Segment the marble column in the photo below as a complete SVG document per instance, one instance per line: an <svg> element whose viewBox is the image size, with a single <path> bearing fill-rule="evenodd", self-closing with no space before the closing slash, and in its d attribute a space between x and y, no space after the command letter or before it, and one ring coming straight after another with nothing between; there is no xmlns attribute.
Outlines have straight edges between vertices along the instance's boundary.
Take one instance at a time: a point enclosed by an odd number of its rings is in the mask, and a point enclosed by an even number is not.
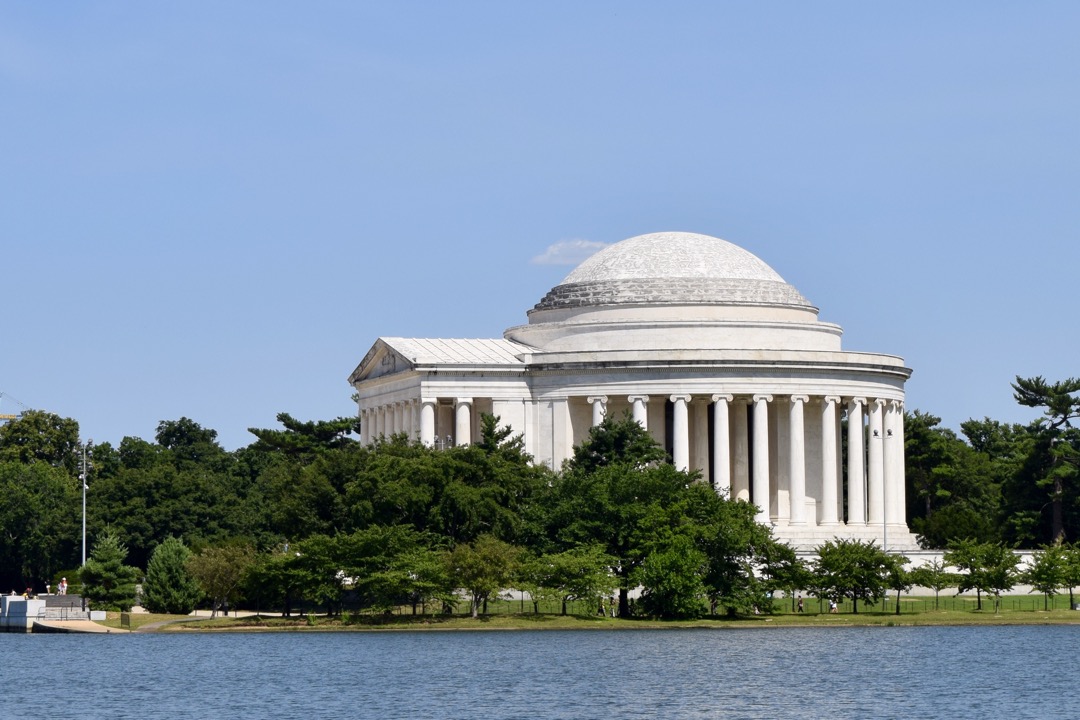
<svg viewBox="0 0 1080 720"><path fill-rule="evenodd" d="M820 524L826 526L834 526L838 524L839 480L837 458L837 408L840 398L835 396L825 396L822 405L822 506L820 516Z"/></svg>
<svg viewBox="0 0 1080 720"><path fill-rule="evenodd" d="M403 407L401 402L396 402L392 404L392 426L391 435L396 435L402 432L403 422Z"/></svg>
<svg viewBox="0 0 1080 720"><path fill-rule="evenodd" d="M867 480L868 516L868 524L880 526L884 521L884 482L883 449L884 442L883 415L884 400L876 399L869 405L869 436Z"/></svg>
<svg viewBox="0 0 1080 720"><path fill-rule="evenodd" d="M382 439L385 435L386 429L385 419L386 411L385 406L381 406L376 409L376 421L375 428L376 432L375 437L378 440Z"/></svg>
<svg viewBox="0 0 1080 720"><path fill-rule="evenodd" d="M899 480L897 487L897 511L895 516L897 524L907 527L906 518L906 462L904 414L904 403L896 400L896 416L894 425L895 439L898 449L896 455L896 473Z"/></svg>
<svg viewBox="0 0 1080 720"><path fill-rule="evenodd" d="M429 398L421 398L420 417L420 442L426 446L431 447L435 444L435 420L437 399Z"/></svg>
<svg viewBox="0 0 1080 720"><path fill-rule="evenodd" d="M731 395L718 395L711 396L714 405L713 440L713 487L718 493L731 497L732 490L731 483L731 468L729 404L733 399Z"/></svg>
<svg viewBox="0 0 1080 720"><path fill-rule="evenodd" d="M792 395L789 416L789 450L790 514L789 525L806 525L806 482L804 408L809 399L806 395Z"/></svg>
<svg viewBox="0 0 1080 720"><path fill-rule="evenodd" d="M360 409L358 412L358 417L360 421L360 441L361 445L367 445L369 442L369 421L367 417L367 409Z"/></svg>
<svg viewBox="0 0 1080 720"><path fill-rule="evenodd" d="M850 399L848 406L847 445L847 453L848 525L866 525L865 466L865 456L863 408L866 402L865 398L855 397Z"/></svg>
<svg viewBox="0 0 1080 720"><path fill-rule="evenodd" d="M885 518L889 525L903 525L906 512L903 503L905 494L904 490L902 428L902 418L899 401L889 401L885 410L884 423L884 442L883 459L885 479Z"/></svg>
<svg viewBox="0 0 1080 720"><path fill-rule="evenodd" d="M753 396L754 407L753 416L753 452L752 485L752 501L758 508L757 520L762 523L768 523L770 519L770 508L769 504L770 490L769 439L768 406L772 399L772 395L761 394Z"/></svg>
<svg viewBox="0 0 1080 720"><path fill-rule="evenodd" d="M671 395L670 399L674 406L672 427L673 437L673 462L677 470L684 471L689 471L689 445L688 422L688 410L687 405L691 399L691 395Z"/></svg>
<svg viewBox="0 0 1080 720"><path fill-rule="evenodd" d="M458 446L463 446L471 444L471 409L473 398L457 398L455 402L455 444Z"/></svg>
<svg viewBox="0 0 1080 720"><path fill-rule="evenodd" d="M648 406L649 396L645 395L632 395L627 398L632 407L632 417L643 429L648 429Z"/></svg>
<svg viewBox="0 0 1080 720"><path fill-rule="evenodd" d="M592 427L601 425L606 415L607 396L589 396L586 401L592 406Z"/></svg>
<svg viewBox="0 0 1080 720"><path fill-rule="evenodd" d="M749 471L749 439L747 409L748 405L745 399L739 398L734 400L731 406L732 438L732 489L734 498L746 502L750 502Z"/></svg>

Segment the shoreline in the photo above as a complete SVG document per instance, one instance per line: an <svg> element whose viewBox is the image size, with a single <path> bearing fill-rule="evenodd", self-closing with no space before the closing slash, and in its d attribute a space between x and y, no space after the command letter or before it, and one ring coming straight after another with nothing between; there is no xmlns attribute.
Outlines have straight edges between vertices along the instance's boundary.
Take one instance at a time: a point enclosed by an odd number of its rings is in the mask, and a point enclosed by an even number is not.
<svg viewBox="0 0 1080 720"><path fill-rule="evenodd" d="M368 622L343 622L338 618L317 615L313 623L306 616L285 618L276 615L218 618L183 616L155 620L130 629L137 633L253 633L276 632L497 632L676 630L726 630L786 628L923 627L1000 627L1062 625L1080 625L1080 612L1071 610L994 612L985 611L946 611L902 614L864 613L798 615L782 614L770 616L666 621L643 619L600 618L583 616L496 614L474 619L470 617L399 619L372 619ZM106 628L118 628L118 619L109 618L99 625Z"/></svg>

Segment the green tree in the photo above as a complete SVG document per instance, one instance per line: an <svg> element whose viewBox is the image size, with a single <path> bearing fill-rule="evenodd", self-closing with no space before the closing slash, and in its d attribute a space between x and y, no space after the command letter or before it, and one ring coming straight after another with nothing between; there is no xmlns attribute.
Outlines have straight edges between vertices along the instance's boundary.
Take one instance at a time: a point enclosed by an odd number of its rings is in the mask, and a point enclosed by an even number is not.
<svg viewBox="0 0 1080 720"><path fill-rule="evenodd" d="M317 456L325 452L338 450L358 443L353 435L360 433L360 418L339 417L328 421L299 421L287 413L280 413L275 417L286 429L280 430L249 428L250 432L258 438L251 448L256 452L277 453L305 464L312 462Z"/></svg>
<svg viewBox="0 0 1080 720"><path fill-rule="evenodd" d="M756 521L757 508L753 505L721 496L705 483L693 482L678 490L678 497L666 515L667 523L657 528L657 534L682 534L690 537L706 559L702 577L711 613L715 614L718 605L723 605L729 615L747 614L763 608L772 611L770 599L785 571L785 561L795 562L794 552L774 541L770 529Z"/></svg>
<svg viewBox="0 0 1080 720"><path fill-rule="evenodd" d="M922 566L912 569L909 573L911 581L915 585L933 590L935 595L935 611L939 606L939 595L941 590L951 587L957 587L958 583L957 576L953 573L948 572L948 564L935 559Z"/></svg>
<svg viewBox="0 0 1080 720"><path fill-rule="evenodd" d="M1069 600L1070 608L1074 608L1074 588L1080 584L1080 548L1075 543L1065 546L1063 575L1064 585L1069 591Z"/></svg>
<svg viewBox="0 0 1080 720"><path fill-rule="evenodd" d="M888 588L896 591L895 615L899 615L901 611L900 601L901 593L909 591L914 584L911 574L905 567L909 561L907 557L902 555L889 555L885 570L885 583Z"/></svg>
<svg viewBox="0 0 1080 720"><path fill-rule="evenodd" d="M41 462L63 469L72 476L78 475L79 455L79 424L74 420L61 417L52 413L32 409L0 426L0 462L11 461L26 464Z"/></svg>
<svg viewBox="0 0 1080 720"><path fill-rule="evenodd" d="M221 469L221 465L227 461L228 455L218 443L216 430L205 428L189 418L183 417L175 421L160 421L157 427L155 438L158 444L170 452L177 467L186 466Z"/></svg>
<svg viewBox="0 0 1080 720"><path fill-rule="evenodd" d="M939 427L940 418L918 411L905 416L905 459L908 505L907 511L911 528L919 536L922 547L944 547L950 539L957 537L972 537L987 541L999 539L996 518L1000 504L1000 479L996 477L988 455L977 451L960 439L950 430Z"/></svg>
<svg viewBox="0 0 1080 720"><path fill-rule="evenodd" d="M359 455L355 470L345 483L345 506L348 529L361 529L370 525L410 524L420 531L432 532L446 538L449 545L472 541L482 534L490 534L511 543L520 543L525 534L524 512L533 505L533 496L545 483L551 471L533 464L523 450L521 439L509 437L509 430L498 426L498 417L481 415L481 433L479 441L473 445L440 451L407 441L403 434L376 444L374 448Z"/></svg>
<svg viewBox="0 0 1080 720"><path fill-rule="evenodd" d="M1050 545L1034 552L1030 564L1021 576L1024 582L1044 595L1044 610L1048 610L1049 599L1057 594L1058 590L1064 586L1067 581L1067 571L1068 555L1067 548L1062 545Z"/></svg>
<svg viewBox="0 0 1080 720"><path fill-rule="evenodd" d="M796 592L813 586L813 573L806 563L798 557L794 549L785 543L773 540L760 548L758 553L760 574L767 592L784 591L791 600L791 611L796 611Z"/></svg>
<svg viewBox="0 0 1080 720"><path fill-rule="evenodd" d="M77 486L78 481L62 469L43 462L22 463L15 461L0 462L0 583L1 588L23 588L29 586L42 589L59 570L76 566L79 560L80 536L80 495Z"/></svg>
<svg viewBox="0 0 1080 720"><path fill-rule="evenodd" d="M859 601L869 604L879 601L886 593L888 574L891 564L890 556L883 551L872 541L839 538L828 541L818 548L814 569L817 580L816 595L837 598L850 598L853 603L853 611L857 614Z"/></svg>
<svg viewBox="0 0 1080 720"><path fill-rule="evenodd" d="M300 601L307 586L307 577L304 569L295 562L296 552L287 544L257 556L244 578L242 587L246 599L254 603L257 609L270 608L279 609L284 617L290 617L295 603Z"/></svg>
<svg viewBox="0 0 1080 720"><path fill-rule="evenodd" d="M1051 384L1041 376L1026 379L1018 376L1012 385L1016 401L1023 406L1045 409L1040 425L1040 435L1044 442L1039 443L1039 452L1047 455L1044 477L1036 479L1039 487L1048 487L1051 512L1051 539L1055 544L1065 540L1065 507L1067 499L1075 501L1075 485L1080 463L1080 437L1071 427L1071 422L1080 417L1080 379L1072 378Z"/></svg>
<svg viewBox="0 0 1080 720"><path fill-rule="evenodd" d="M684 535L675 535L665 543L648 554L644 559L635 575L642 587L639 605L645 614L664 619L690 619L700 617L705 609L704 600L706 589L702 580L708 561L706 555L696 547L691 539Z"/></svg>
<svg viewBox="0 0 1080 720"><path fill-rule="evenodd" d="M450 577L455 585L466 591L470 598L470 610L473 618L478 617L481 605L502 589L507 588L517 572L521 553L520 549L510 545L490 535L482 535L472 544L460 544L447 554L447 565Z"/></svg>
<svg viewBox="0 0 1080 720"><path fill-rule="evenodd" d="M127 549L113 532L107 529L98 539L90 557L80 572L80 579L83 586L83 595L98 609L121 611L128 611L136 602L136 585L140 572L138 568L126 565Z"/></svg>
<svg viewBox="0 0 1080 720"><path fill-rule="evenodd" d="M188 614L194 609L202 596L202 592L197 582L188 569L187 564L192 554L182 540L169 536L154 550L147 567L147 572L142 588L142 605L148 610L155 613Z"/></svg>
<svg viewBox="0 0 1080 720"><path fill-rule="evenodd" d="M583 600L597 605L618 587L610 569L616 560L605 553L603 547L595 545L581 547L576 547L560 553L546 554L523 561L519 577L521 589L528 591L533 600L534 611L538 612L539 600L550 598L561 604L561 615L567 615L567 606L570 601Z"/></svg>
<svg viewBox="0 0 1080 720"><path fill-rule="evenodd" d="M395 526L375 526L335 538L339 545L338 556L335 571L348 577L362 607L388 613L400 605L411 604L415 614L416 606L433 600L450 598L452 589L439 553L434 547L438 541L429 534L419 532L410 526L399 525Z"/></svg>
<svg viewBox="0 0 1080 720"><path fill-rule="evenodd" d="M642 427L628 415L617 421L609 417L591 429L589 437L581 444L545 493L547 536L557 549L598 544L617 562L611 569L619 581L619 615L629 615L628 592L635 585L630 578L650 551L674 532L685 516L680 504L694 481L693 477L662 461L667 456Z"/></svg>
<svg viewBox="0 0 1080 720"><path fill-rule="evenodd" d="M973 540L959 540L951 543L944 556L944 561L960 570L957 587L961 593L975 588L977 592L977 609L982 610L981 601L982 593L986 592L993 595L995 600L995 612L1000 606L1000 594L1014 587L1017 577L1016 569L1019 563L1019 557L1011 550L998 543L980 543Z"/></svg>
<svg viewBox="0 0 1080 720"><path fill-rule="evenodd" d="M229 545L216 547L206 547L189 559L187 566L190 573L195 578L203 592L212 600L212 617L216 617L217 611L235 603L246 576L254 564L256 557L254 549L248 545Z"/></svg>

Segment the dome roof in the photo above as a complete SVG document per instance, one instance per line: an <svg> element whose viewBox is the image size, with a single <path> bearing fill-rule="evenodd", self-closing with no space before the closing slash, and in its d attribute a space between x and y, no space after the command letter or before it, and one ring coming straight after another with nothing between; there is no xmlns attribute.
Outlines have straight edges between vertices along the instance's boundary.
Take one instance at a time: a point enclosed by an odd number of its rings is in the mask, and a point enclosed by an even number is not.
<svg viewBox="0 0 1080 720"><path fill-rule="evenodd" d="M538 303L531 312L589 306L622 305L763 305L809 308L810 303L769 266L753 254L725 240L701 234L678 232L662 232L633 237L605 248L584 261Z"/></svg>
<svg viewBox="0 0 1080 720"><path fill-rule="evenodd" d="M563 280L561 284L610 280L684 278L739 279L784 282L781 276L755 255L725 240L701 234L681 232L660 232L633 237L604 248L583 262Z"/></svg>

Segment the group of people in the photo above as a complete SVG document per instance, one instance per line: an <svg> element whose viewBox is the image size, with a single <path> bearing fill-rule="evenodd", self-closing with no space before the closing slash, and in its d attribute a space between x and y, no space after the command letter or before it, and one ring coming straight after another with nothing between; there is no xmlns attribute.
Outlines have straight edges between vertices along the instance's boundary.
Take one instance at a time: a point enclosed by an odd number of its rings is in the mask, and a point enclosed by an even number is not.
<svg viewBox="0 0 1080 720"><path fill-rule="evenodd" d="M838 613L838 607L837 603L835 599L829 599L829 613ZM800 594L797 597L797 613L804 613L804 601Z"/></svg>
<svg viewBox="0 0 1080 720"><path fill-rule="evenodd" d="M68 583L66 577L62 577L57 589L57 595L66 595L68 590ZM29 599L34 596L33 588L28 586L22 594L22 597ZM46 583L46 594L51 594L51 585ZM11 596L19 596L14 589L10 593Z"/></svg>

